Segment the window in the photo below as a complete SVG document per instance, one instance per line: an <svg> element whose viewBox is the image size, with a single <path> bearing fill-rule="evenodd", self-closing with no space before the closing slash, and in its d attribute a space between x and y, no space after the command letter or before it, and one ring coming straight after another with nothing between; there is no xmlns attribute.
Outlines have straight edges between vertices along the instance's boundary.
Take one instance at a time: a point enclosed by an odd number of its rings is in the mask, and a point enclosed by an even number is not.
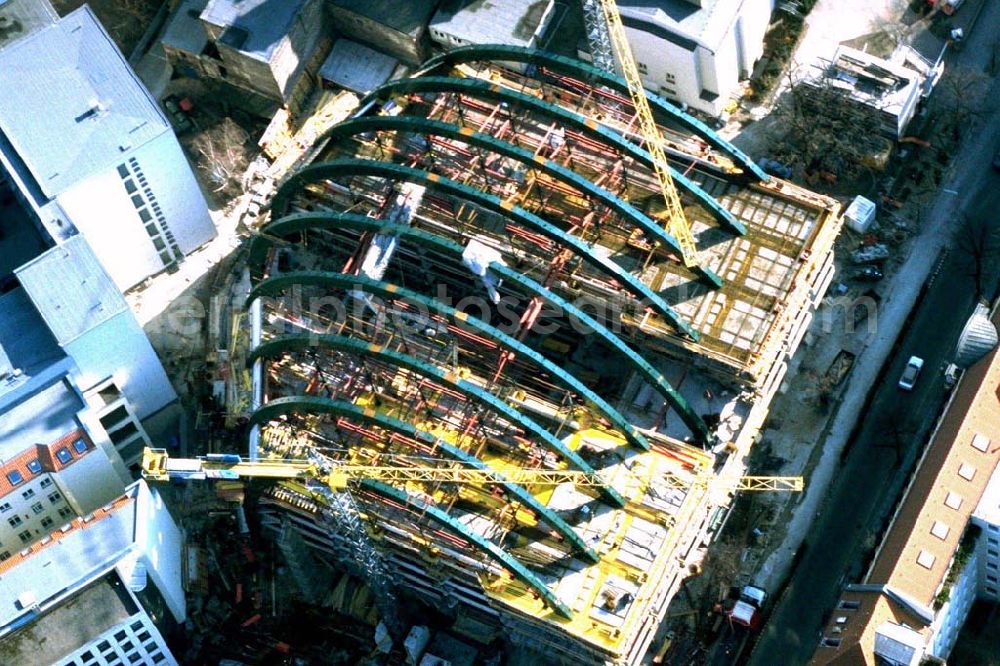
<svg viewBox="0 0 1000 666"><path fill-rule="evenodd" d="M990 594L994 596L998 595L997 594L997 590L996 588L991 586L987 586L986 591Z"/></svg>
<svg viewBox="0 0 1000 666"><path fill-rule="evenodd" d="M986 577L987 581L995 583L998 582L998 577L993 575L987 575Z"/></svg>
<svg viewBox="0 0 1000 666"><path fill-rule="evenodd" d="M53 518L46 516L39 522L43 528L50 528L54 523Z"/></svg>
<svg viewBox="0 0 1000 666"><path fill-rule="evenodd" d="M56 457L61 463L66 464L72 460L72 456L67 447L61 447L56 453Z"/></svg>
<svg viewBox="0 0 1000 666"><path fill-rule="evenodd" d="M41 513L45 510L41 502L37 502L32 505L32 510L36 515Z"/></svg>
<svg viewBox="0 0 1000 666"><path fill-rule="evenodd" d="M141 196L141 195L136 194L131 196L131 200L135 208L139 209L145 206L145 202Z"/></svg>
<svg viewBox="0 0 1000 666"><path fill-rule="evenodd" d="M991 524L988 527L989 531L996 533L996 532L1000 532L1000 526Z"/></svg>
<svg viewBox="0 0 1000 666"><path fill-rule="evenodd" d="M668 83L672 84L676 82L675 76L673 74L669 73L665 73L665 81Z"/></svg>
<svg viewBox="0 0 1000 666"><path fill-rule="evenodd" d="M974 477L977 471L975 466L968 463L962 463L958 471L959 476L963 478L968 481L971 481Z"/></svg>
<svg viewBox="0 0 1000 666"><path fill-rule="evenodd" d="M121 178L125 178L129 176L129 171L126 165L122 164L117 167L117 170Z"/></svg>
<svg viewBox="0 0 1000 666"><path fill-rule="evenodd" d="M35 490L30 488L22 492L22 496L25 500L29 499L35 495Z"/></svg>
<svg viewBox="0 0 1000 666"><path fill-rule="evenodd" d="M993 570L997 570L999 566L995 563L991 562L987 562L986 567L988 569Z"/></svg>
<svg viewBox="0 0 1000 666"><path fill-rule="evenodd" d="M839 647L841 643L841 638L830 638L824 637L822 641L821 645L825 647Z"/></svg>
<svg viewBox="0 0 1000 666"><path fill-rule="evenodd" d="M160 238L158 237L153 239L154 248L158 251L163 251L166 247L166 243Z"/></svg>
<svg viewBox="0 0 1000 666"><path fill-rule="evenodd" d="M982 452L986 452L988 450L990 443L990 439L981 434L976 433L974 436L971 443L973 447Z"/></svg>
<svg viewBox="0 0 1000 666"><path fill-rule="evenodd" d="M16 486L24 480L22 474L17 470L12 470L6 474L6 478L10 484Z"/></svg>
<svg viewBox="0 0 1000 666"><path fill-rule="evenodd" d="M39 484L42 489L46 488L52 485L52 479L49 477L45 477Z"/></svg>
<svg viewBox="0 0 1000 666"><path fill-rule="evenodd" d="M989 537L988 540L988 544L993 546L997 546L1000 545L1000 540L997 540L999 539L993 537Z"/></svg>
<svg viewBox="0 0 1000 666"><path fill-rule="evenodd" d="M931 529L931 534L938 538L942 540L946 538L949 532L949 527L943 523L939 521L935 521Z"/></svg>
<svg viewBox="0 0 1000 666"><path fill-rule="evenodd" d="M11 557L11 555L9 551L2 551L4 552L0 552L0 562L5 561Z"/></svg>
<svg viewBox="0 0 1000 666"><path fill-rule="evenodd" d="M856 601L841 601L838 607L839 609L850 610L857 610L860 606L860 602Z"/></svg>
<svg viewBox="0 0 1000 666"><path fill-rule="evenodd" d="M11 527L15 527L19 526L22 522L21 516L15 515L8 519L8 522Z"/></svg>
<svg viewBox="0 0 1000 666"><path fill-rule="evenodd" d="M0 513L5 513L11 510L12 508L11 504L8 502L4 502L6 503L0 504Z"/></svg>
<svg viewBox="0 0 1000 666"><path fill-rule="evenodd" d="M86 441L82 438L78 438L72 443L73 448L77 453L82 454L87 450L87 445Z"/></svg>
<svg viewBox="0 0 1000 666"><path fill-rule="evenodd" d="M945 500L945 505L952 509L957 510L961 507L962 501L962 497L954 492L949 492Z"/></svg>
<svg viewBox="0 0 1000 666"><path fill-rule="evenodd" d="M27 463L27 469L33 474L37 474L42 471L42 467L40 462L37 458L32 460Z"/></svg>
<svg viewBox="0 0 1000 666"><path fill-rule="evenodd" d="M141 220L144 224L150 222L152 219L152 215L148 209L144 208L139 211L139 216ZM146 231L151 233L149 234L152 235L155 233L155 227L153 232L150 232L149 226Z"/></svg>
<svg viewBox="0 0 1000 666"><path fill-rule="evenodd" d="M996 551L998 550L989 549L988 552L988 556L991 557L995 558L1000 557L1000 552Z"/></svg>
<svg viewBox="0 0 1000 666"><path fill-rule="evenodd" d="M59 502L62 498L60 492L52 492L48 496L49 501L54 504Z"/></svg>
<svg viewBox="0 0 1000 666"><path fill-rule="evenodd" d="M132 179L128 179L124 181L124 185L127 193L131 195L137 191L137 187Z"/></svg>
<svg viewBox="0 0 1000 666"><path fill-rule="evenodd" d="M934 555L927 551L921 550L917 558L917 563L921 566L925 568L930 569L933 565L936 559Z"/></svg>
<svg viewBox="0 0 1000 666"><path fill-rule="evenodd" d="M648 74L648 68L646 64L639 62L637 62L637 66L640 73L644 75Z"/></svg>
<svg viewBox="0 0 1000 666"><path fill-rule="evenodd" d="M22 543L28 543L31 539L31 530L25 530L18 534L18 536Z"/></svg>

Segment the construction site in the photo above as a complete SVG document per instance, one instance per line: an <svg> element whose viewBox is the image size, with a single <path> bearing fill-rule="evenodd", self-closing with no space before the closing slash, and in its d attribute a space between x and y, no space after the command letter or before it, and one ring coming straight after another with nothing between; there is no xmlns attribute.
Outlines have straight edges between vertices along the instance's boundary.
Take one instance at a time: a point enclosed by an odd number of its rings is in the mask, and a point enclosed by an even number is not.
<svg viewBox="0 0 1000 666"><path fill-rule="evenodd" d="M256 475L282 479L264 489L258 509L265 528L277 536L288 561L333 561L366 582L385 632L397 639L428 613L455 633L484 643L495 638L545 654L548 662L633 664L642 660L682 579L695 568L739 490L795 490L793 479L745 477L745 459L767 417L768 406L834 274L833 247L841 225L838 202L768 175L706 125L652 94L646 96L663 143L651 151L626 80L585 63L515 46L467 46L433 58L411 76L384 84L362 100L356 112L320 137L278 189L248 253L249 293L228 353L227 413L247 418L249 446L243 460L265 467ZM688 232L675 235L653 155L665 153Z"/></svg>

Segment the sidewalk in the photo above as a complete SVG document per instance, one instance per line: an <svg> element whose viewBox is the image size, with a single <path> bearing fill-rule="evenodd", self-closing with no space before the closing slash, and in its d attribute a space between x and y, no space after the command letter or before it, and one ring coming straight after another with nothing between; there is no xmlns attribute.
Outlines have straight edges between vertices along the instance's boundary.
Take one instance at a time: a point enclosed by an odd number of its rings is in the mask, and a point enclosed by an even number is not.
<svg viewBox="0 0 1000 666"><path fill-rule="evenodd" d="M756 572L754 582L768 590L778 590L788 575L796 552L808 533L839 467L841 454L866 405L869 389L877 379L926 281L935 267L940 251L949 244L953 229L950 225L958 211L968 208L973 193L962 185L989 161L984 155L993 148L988 135L995 134L999 111L995 103L991 116L980 120L983 132L971 127L966 131L962 146L954 158L933 201L925 210L922 229L909 243L909 255L890 280L878 312L877 328L856 360L839 407L828 423L823 436L812 445L821 447L820 459L806 481L806 492L794 509L781 544L774 548ZM949 66L978 64L979 50L971 48L951 59ZM996 102L1000 96L1000 82L994 79L990 97ZM971 41L981 41L992 36L973 33Z"/></svg>

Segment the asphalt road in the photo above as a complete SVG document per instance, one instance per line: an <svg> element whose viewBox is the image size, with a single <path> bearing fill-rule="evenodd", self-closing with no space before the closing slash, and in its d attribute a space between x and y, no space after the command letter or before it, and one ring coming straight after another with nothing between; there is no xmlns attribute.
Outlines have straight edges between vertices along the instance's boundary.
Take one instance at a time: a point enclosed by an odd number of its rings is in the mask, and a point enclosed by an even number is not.
<svg viewBox="0 0 1000 666"><path fill-rule="evenodd" d="M841 467L812 529L789 582L759 638L748 663L756 665L806 664L816 648L824 619L835 604L844 583L860 580L869 562L870 548L877 544L889 516L926 441L926 436L945 400L941 369L951 358L957 338L976 301L971 256L955 242L932 285L922 294L907 326L869 399L870 406L849 444ZM969 163L953 194L944 191L940 196L955 196L965 215L1000 230L1000 174L990 169L989 162L1000 141L1000 116L995 112L977 141L970 141L958 160ZM896 386L909 355L921 356L926 362L913 392L904 392ZM1000 279L1000 263L995 256L986 263L983 285L986 297L995 297ZM982 62L982 53L957 53L963 64ZM978 26L983 29L1000 14L995 7L985 12ZM1000 89L993 87L994 106L1000 105Z"/></svg>

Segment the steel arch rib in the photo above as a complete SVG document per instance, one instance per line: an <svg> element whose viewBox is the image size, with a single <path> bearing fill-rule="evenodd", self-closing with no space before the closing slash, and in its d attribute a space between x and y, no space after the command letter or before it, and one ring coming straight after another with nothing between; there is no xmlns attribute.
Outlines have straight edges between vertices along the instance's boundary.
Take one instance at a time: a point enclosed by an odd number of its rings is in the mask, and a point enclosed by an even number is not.
<svg viewBox="0 0 1000 666"><path fill-rule="evenodd" d="M366 100L389 98L393 95L409 92L454 92L517 105L549 117L605 143L653 169L652 156L644 149L614 131L578 114L535 97L477 79L462 79L446 77L421 77L392 81L377 88L369 94ZM745 235L746 229L734 216L698 185L668 164L672 178L677 186L697 199L721 225L734 234Z"/></svg>
<svg viewBox="0 0 1000 666"><path fill-rule="evenodd" d="M364 341L337 335L295 334L282 336L262 344L251 352L248 363L294 351L322 348L369 357L406 369L445 385L500 414L511 423L521 428L580 471L596 474L595 470L575 452L534 420L520 412L496 396L450 372L446 372L412 356ZM612 488L602 485L601 492L608 501L620 507L625 505L624 499Z"/></svg>
<svg viewBox="0 0 1000 666"><path fill-rule="evenodd" d="M486 44L459 47L431 58L416 72L415 77L444 64L463 63L479 61L519 62L542 66L576 76L586 81L615 90L626 96L630 95L627 82L616 74L602 70L582 61L535 49L506 45ZM766 182L770 177L744 153L705 124L649 90L645 90L647 99L655 112L685 126L715 148L730 155L741 167L754 175L758 181Z"/></svg>
<svg viewBox="0 0 1000 666"><path fill-rule="evenodd" d="M280 397L270 401L253 413L250 418L250 426L261 426L278 416L294 413L323 413L366 422L437 448L453 459L472 467L490 472L495 475L495 482L502 486L521 503L533 510L589 561L596 563L600 558L562 518L539 501L524 487L508 480L502 471L495 470L476 457L424 431L418 429L410 423L346 401L314 396Z"/></svg>
<svg viewBox="0 0 1000 666"><path fill-rule="evenodd" d="M539 283L505 265L493 262L489 268L499 276L519 285L539 297L557 306L590 328L626 359L678 413L682 420L699 442L711 441L711 433L705 423L677 390L673 388L664 376L613 332L569 301L554 293ZM410 226L391 224L374 218L352 213L305 213L291 215L266 223L261 230L261 234L272 234L280 237L315 228L337 229L343 227L365 232L382 233L411 240L422 246L454 256L457 262L461 260L463 246L450 240ZM262 277L262 264L271 240L264 236L256 236L251 246L249 264L253 277Z"/></svg>
<svg viewBox="0 0 1000 666"><path fill-rule="evenodd" d="M512 353L527 357L542 369L554 376L565 386L591 402L621 433L632 446L641 451L648 451L650 446L645 437L612 406L572 375L520 341L482 320L467 314L427 296L385 281L374 280L365 276L319 271L300 271L282 274L265 280L254 287L246 299L247 306L258 298L277 295L293 285L328 286L346 290L358 290L388 298L397 298L413 301L442 316L475 329L481 334L487 336Z"/></svg>
<svg viewBox="0 0 1000 666"><path fill-rule="evenodd" d="M370 116L353 119L336 125L327 132L326 138L336 140L371 131L387 131L410 132L447 137L484 148L522 163L529 168L536 169L594 198L679 255L683 253L677 241L647 216L628 203L576 173L550 160L538 157L528 151L491 136L452 124L420 117L419 116Z"/></svg>
<svg viewBox="0 0 1000 666"><path fill-rule="evenodd" d="M430 518L449 531L473 544L481 551L506 569L525 585L537 592L547 606L564 618L571 619L573 614L541 581L534 573L508 552L474 532L439 508L392 486L374 480L362 480L361 484L363 488L402 503Z"/></svg>
<svg viewBox="0 0 1000 666"><path fill-rule="evenodd" d="M419 169L371 160L340 159L308 166L294 175L281 186L273 198L272 213L279 216L286 213L292 195L307 183L326 178L349 176L372 176L419 183L431 189L474 202L484 208L537 232L550 240L572 249L581 258L599 270L615 278L641 302L666 320L674 328L694 341L699 340L699 334L672 309L662 297L614 262L595 253L581 240L567 234L538 216L493 195L486 194L447 178Z"/></svg>

